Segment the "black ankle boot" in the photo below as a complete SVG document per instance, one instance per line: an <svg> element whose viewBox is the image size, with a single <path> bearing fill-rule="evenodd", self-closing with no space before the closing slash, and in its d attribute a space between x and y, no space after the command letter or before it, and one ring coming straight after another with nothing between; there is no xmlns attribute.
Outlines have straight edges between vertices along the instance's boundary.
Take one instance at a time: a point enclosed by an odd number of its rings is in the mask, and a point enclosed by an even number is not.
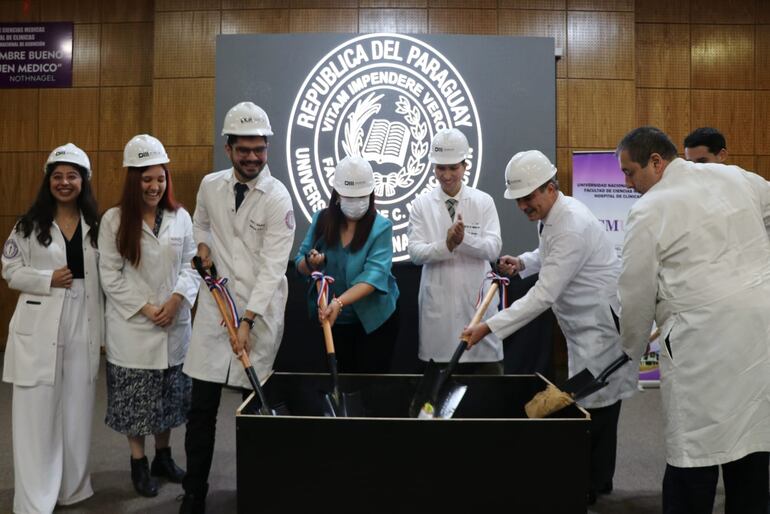
<svg viewBox="0 0 770 514"><path fill-rule="evenodd" d="M165 477L171 482L176 483L181 483L185 475L185 471L176 465L171 455L170 447L159 449L157 449L151 467L151 472L152 476Z"/></svg>
<svg viewBox="0 0 770 514"><path fill-rule="evenodd" d="M150 476L148 461L146 456L139 459L135 459L131 458L131 476L134 487L138 494L147 497L155 497L158 493L158 484L156 480Z"/></svg>
<svg viewBox="0 0 770 514"><path fill-rule="evenodd" d="M205 485L203 490L198 492L185 492L182 501L179 512L179 514L205 514L205 500L208 489L208 485Z"/></svg>

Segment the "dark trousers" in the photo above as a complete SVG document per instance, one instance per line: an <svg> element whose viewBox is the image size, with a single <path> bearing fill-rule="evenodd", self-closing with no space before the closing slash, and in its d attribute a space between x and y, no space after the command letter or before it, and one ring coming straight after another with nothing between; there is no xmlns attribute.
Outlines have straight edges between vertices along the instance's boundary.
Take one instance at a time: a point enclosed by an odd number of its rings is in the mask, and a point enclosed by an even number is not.
<svg viewBox="0 0 770 514"><path fill-rule="evenodd" d="M183 482L184 492L198 495L205 495L214 451L216 424L217 416L223 384L215 383L192 378L192 386L191 405L186 426L185 441L185 447L187 463L187 470Z"/></svg>
<svg viewBox="0 0 770 514"><path fill-rule="evenodd" d="M398 306L393 314L379 327L367 335L361 323L347 324L335 324L332 329L339 372L347 373L359 373L382 374L389 373L391 369L394 350L399 328L399 311Z"/></svg>
<svg viewBox="0 0 770 514"><path fill-rule="evenodd" d="M586 409L591 416L590 486L590 490L595 493L608 492L612 489L612 483L616 464L617 428L621 406L620 400L610 406L592 409Z"/></svg>
<svg viewBox="0 0 770 514"><path fill-rule="evenodd" d="M725 514L768 514L768 476L769 452L756 452L748 455L738 460L721 465L725 490ZM662 497L664 514L712 514L719 473L719 466L684 468L667 465L664 475Z"/></svg>

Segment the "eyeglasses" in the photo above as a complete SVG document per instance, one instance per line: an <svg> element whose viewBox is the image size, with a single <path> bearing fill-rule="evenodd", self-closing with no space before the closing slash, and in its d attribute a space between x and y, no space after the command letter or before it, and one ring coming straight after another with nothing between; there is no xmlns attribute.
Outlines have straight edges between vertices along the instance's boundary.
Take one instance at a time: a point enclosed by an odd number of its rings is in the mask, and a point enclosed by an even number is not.
<svg viewBox="0 0 770 514"><path fill-rule="evenodd" d="M239 146L233 147L236 153L240 157L248 157L252 152L256 157L265 153L267 149L267 144L262 146L252 147L245 147Z"/></svg>

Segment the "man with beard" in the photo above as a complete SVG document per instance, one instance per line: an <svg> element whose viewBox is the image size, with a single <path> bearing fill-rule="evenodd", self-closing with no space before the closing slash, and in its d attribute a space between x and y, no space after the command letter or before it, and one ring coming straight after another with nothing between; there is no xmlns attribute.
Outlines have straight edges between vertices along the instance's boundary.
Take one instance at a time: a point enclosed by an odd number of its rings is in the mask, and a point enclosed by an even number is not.
<svg viewBox="0 0 770 514"><path fill-rule="evenodd" d="M240 317L236 340L229 340L227 333L220 325L221 317L216 304L205 286L199 291L197 312L184 372L193 378L192 397L186 432L187 473L183 482L185 494L179 513L204 513L207 482L214 449L216 418L223 385L248 389L249 383L237 358L243 350L247 352L260 380L271 372L284 329L284 313L288 290L285 274L294 235L294 217L290 195L283 184L271 176L267 163L268 136L273 134L266 111L250 102L241 102L226 114L222 135L228 136L225 150L232 164L231 168L212 173L204 177L198 192L193 222L197 253L206 269L214 263L220 275L228 278L228 286Z"/></svg>

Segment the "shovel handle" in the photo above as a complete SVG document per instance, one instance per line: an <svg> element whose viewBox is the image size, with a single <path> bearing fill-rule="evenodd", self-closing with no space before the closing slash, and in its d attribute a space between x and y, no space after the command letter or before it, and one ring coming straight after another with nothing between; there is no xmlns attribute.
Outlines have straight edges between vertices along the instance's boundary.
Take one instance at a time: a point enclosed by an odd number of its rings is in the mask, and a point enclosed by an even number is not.
<svg viewBox="0 0 770 514"><path fill-rule="evenodd" d="M335 354L335 350L332 333L331 326L327 318L322 321L322 326L324 335L325 345L327 354ZM326 310L327 304L326 296L322 295L320 299L320 305L319 305L322 310ZM321 289L321 284L319 280L316 284L319 294Z"/></svg>
<svg viewBox="0 0 770 514"><path fill-rule="evenodd" d="M497 283L493 282L490 287L476 311L469 325L469 326L477 324L482 318L484 314L487 310L492 301L496 295L499 287ZM467 339L462 338L460 339L467 343Z"/></svg>

